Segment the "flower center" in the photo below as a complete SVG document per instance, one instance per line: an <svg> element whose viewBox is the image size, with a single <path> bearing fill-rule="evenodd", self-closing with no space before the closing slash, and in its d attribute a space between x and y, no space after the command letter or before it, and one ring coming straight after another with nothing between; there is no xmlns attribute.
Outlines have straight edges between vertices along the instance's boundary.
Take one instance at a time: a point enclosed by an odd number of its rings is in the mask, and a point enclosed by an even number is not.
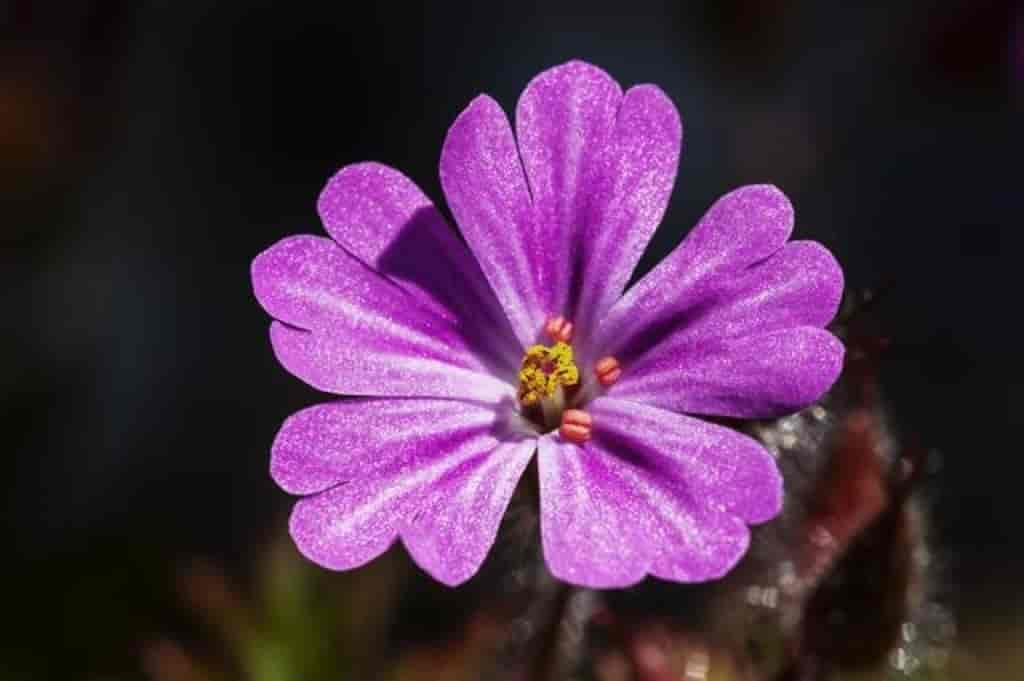
<svg viewBox="0 0 1024 681"><path fill-rule="evenodd" d="M562 386L576 386L579 381L579 371L574 361L574 354L571 346L563 342L557 342L551 346L537 344L528 348L524 356L519 374L518 398L522 405L528 407L553 398L562 391Z"/></svg>
<svg viewBox="0 0 1024 681"><path fill-rule="evenodd" d="M549 320L545 326L546 333L555 343L550 346L539 344L529 347L525 352L519 372L518 400L521 406L521 415L543 433L557 429L562 438L580 445L590 438L594 419L581 407L588 399L587 391L592 391L594 386L581 389L579 370L575 362L571 342L574 330L573 323L560 316ZM594 374L601 389L608 389L621 378L622 370L616 358L608 356L597 361L594 367Z"/></svg>

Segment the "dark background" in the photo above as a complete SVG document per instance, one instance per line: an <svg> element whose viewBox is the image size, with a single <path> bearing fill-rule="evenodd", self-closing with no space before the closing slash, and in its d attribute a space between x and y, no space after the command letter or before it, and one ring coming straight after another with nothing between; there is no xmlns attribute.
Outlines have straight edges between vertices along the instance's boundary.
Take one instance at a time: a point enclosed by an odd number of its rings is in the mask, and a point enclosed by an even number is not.
<svg viewBox="0 0 1024 681"><path fill-rule="evenodd" d="M883 330L894 339L882 374L898 428L941 453L932 491L936 538L949 584L967 624L988 608L1014 609L1022 594L1022 419L1017 230L1022 226L1021 114L1024 49L1019 16L1009 4L976 1L880 3L875 10L780 0L650 4L444 3L428 8L392 3L153 3L14 0L0 12L0 305L5 323L0 339L0 425L5 446L2 507L11 603L45 635L54 610L110 564L204 553L243 566L253 547L281 528L289 501L267 477L268 448L282 419L321 398L275 364L267 338L268 319L252 297L247 267L256 253L286 234L321 232L313 204L325 180L345 163L375 159L400 168L440 202L437 162L446 127L475 94L488 91L509 110L531 76L574 56L599 64L624 84L656 82L675 100L684 121L684 154L670 210L645 259L645 268L668 252L718 196L743 183L774 182L797 206L797 236L823 241L842 262L851 289L895 285L877 309Z"/></svg>

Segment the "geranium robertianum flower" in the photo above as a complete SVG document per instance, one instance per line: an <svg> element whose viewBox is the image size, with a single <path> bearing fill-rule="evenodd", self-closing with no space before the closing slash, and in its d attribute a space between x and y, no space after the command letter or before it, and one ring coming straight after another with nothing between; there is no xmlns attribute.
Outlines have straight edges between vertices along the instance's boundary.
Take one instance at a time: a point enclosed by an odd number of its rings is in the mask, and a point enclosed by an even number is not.
<svg viewBox="0 0 1024 681"><path fill-rule="evenodd" d="M781 479L772 457L755 439L698 417L767 418L794 411L814 401L831 386L841 370L843 347L824 327L836 312L842 288L842 272L828 250L814 242L790 241L793 207L778 189L765 185L743 187L719 199L675 251L631 288L622 293L670 198L683 135L676 108L659 88L642 84L624 92L608 74L587 63L573 62L540 73L519 97L514 127L494 99L480 95L455 119L439 160L443 191L468 248L414 183L394 169L373 162L347 166L330 179L317 205L330 239L312 236L287 237L257 257L251 268L256 296L274 319L270 331L274 352L285 368L321 391L355 397L313 406L288 418L273 444L271 473L281 488L304 497L295 504L290 532L302 553L327 568L349 569L371 561L400 537L417 564L443 583L460 584L477 571L494 541L502 515L532 456L537 455L542 545L547 566L560 580L591 587L626 586L650 575L685 582L713 579L727 572L747 550L750 525L771 519L781 506Z"/></svg>

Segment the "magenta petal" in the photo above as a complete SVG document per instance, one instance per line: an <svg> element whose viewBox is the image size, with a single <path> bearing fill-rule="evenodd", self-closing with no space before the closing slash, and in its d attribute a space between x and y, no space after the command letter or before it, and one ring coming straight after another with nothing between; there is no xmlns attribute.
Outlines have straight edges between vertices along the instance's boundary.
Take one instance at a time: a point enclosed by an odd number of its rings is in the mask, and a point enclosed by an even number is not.
<svg viewBox="0 0 1024 681"><path fill-rule="evenodd" d="M659 317L661 323L651 324L626 344L610 338L613 353L625 364L641 364L646 352L662 352L669 347L683 353L700 352L702 347L715 347L725 339L803 325L824 327L834 317L842 297L843 275L833 256L819 243L798 240L787 244L770 257L734 274L716 278L716 284L696 287L681 294ZM638 310L638 316L643 316L644 310ZM687 363L681 355L679 363Z"/></svg>
<svg viewBox="0 0 1024 681"><path fill-rule="evenodd" d="M636 86L623 95L620 87L607 73L592 65L576 60L548 70L535 77L523 92L516 110L517 139L535 205L537 220L546 235L541 269L548 274L551 310L572 317L581 335L586 335L592 321L600 319L619 296L667 207L678 164L682 131L676 108L659 88L649 85Z"/></svg>
<svg viewBox="0 0 1024 681"><path fill-rule="evenodd" d="M367 162L345 166L331 177L318 198L317 209L326 230L337 242L366 263L377 268L408 230L423 238L424 242L442 247L442 252L431 255L465 264L472 261L469 253L458 240L436 208L415 183L397 170L379 163Z"/></svg>
<svg viewBox="0 0 1024 681"><path fill-rule="evenodd" d="M449 319L478 355L488 355L494 363L508 370L519 361L520 349L504 314L475 258L416 184L396 170L378 163L367 162L346 166L331 178L319 197L318 210L325 227L335 241L369 265L414 293L418 300L431 304L439 314Z"/></svg>
<svg viewBox="0 0 1024 681"><path fill-rule="evenodd" d="M255 259L251 270L256 298L271 315L281 321L271 326L271 338L278 358L291 372L319 389L340 394L451 397L494 401L510 393L512 387L486 373L487 369L445 319L420 304L409 294L353 257L330 240L311 236L298 236L280 241Z"/></svg>
<svg viewBox="0 0 1024 681"><path fill-rule="evenodd" d="M538 462L541 514L541 535L545 561L554 577L570 583L591 588L625 587L637 583L645 576L650 560L650 544L656 538L647 534L650 511L643 499L623 480L618 463L613 456L580 447L551 435L540 438L538 445Z"/></svg>
<svg viewBox="0 0 1024 681"><path fill-rule="evenodd" d="M609 394L685 412L748 418L771 417L799 409L820 397L834 383L842 366L843 348L836 338L822 329L836 313L843 289L842 272L832 255L821 245L809 241L784 244L792 228L792 209L786 197L774 187L756 186L736 190L715 204L691 235L670 256L621 298L599 328L597 346L602 354L615 355L624 369L622 377Z"/></svg>
<svg viewBox="0 0 1024 681"><path fill-rule="evenodd" d="M627 90L619 110L614 133L596 165L590 190L590 203L583 223L585 227L578 244L584 255L582 282L592 282L581 287L575 315L579 326L586 334L594 323L602 318L619 298L651 237L660 223L668 204L676 175L682 141L682 127L676 108L668 97L656 86L642 85Z"/></svg>
<svg viewBox="0 0 1024 681"><path fill-rule="evenodd" d="M428 494L420 501L415 514L403 523L401 531L402 541L418 565L441 582L453 586L466 581L477 572L494 542L503 516L520 478L537 447L533 438L527 441L501 444L483 459L466 463L432 486Z"/></svg>
<svg viewBox="0 0 1024 681"><path fill-rule="evenodd" d="M816 242L796 241L787 244L770 257L728 277L718 277L717 286L696 287L671 304L675 316L645 329L647 334L637 334L631 343L616 343L615 354L626 362L633 362L649 349L658 350L664 343L678 348L719 343L723 339L801 325L825 327L836 314L842 297L843 277L840 267L829 251Z"/></svg>
<svg viewBox="0 0 1024 681"><path fill-rule="evenodd" d="M774 517L780 511L782 500L782 479L773 456L756 440L737 431L700 419L670 412L653 406L602 396L588 406L595 421L595 443L623 458L637 462L657 471L667 479L675 479L688 489L691 496L710 508L734 515L751 524L761 523Z"/></svg>
<svg viewBox="0 0 1024 681"><path fill-rule="evenodd" d="M842 270L832 254L821 244L810 241L795 241L788 243L773 255L722 283L720 291L714 295L714 305L708 299L696 314L688 315L690 337L721 338L799 325L824 327L832 321L840 305L844 285Z"/></svg>
<svg viewBox="0 0 1024 681"><path fill-rule="evenodd" d="M494 407L452 401L422 400L364 400L327 404L308 410L286 424L278 438L272 470L277 481L290 490L323 490L296 503L290 525L295 544L310 559L331 569L348 569L362 565L386 550L401 532L409 532L414 546L441 546L451 553L434 561L426 550L415 554L427 570L452 583L466 579L476 570L494 539L491 522L500 516L533 447L532 440L509 439L496 419ZM449 522L418 525L416 519L436 509L436 496L442 490L452 504L463 502L477 517L451 517Z"/></svg>
<svg viewBox="0 0 1024 681"><path fill-rule="evenodd" d="M601 173L610 164L602 158L612 139L622 95L621 87L604 71L585 62L573 61L544 71L531 80L520 97L516 109L516 136L535 208L537 225L544 233L543 246L533 256L547 294L548 313L571 314L570 288L578 288L581 267L578 261L587 214L593 202L605 204L613 190L612 182L601 182Z"/></svg>
<svg viewBox="0 0 1024 681"><path fill-rule="evenodd" d="M628 345L658 329L685 321L686 310L714 305L723 284L752 265L773 255L786 243L793 226L793 209L783 193L773 186L757 185L740 188L718 200L681 244L649 273L626 292L600 324L596 345L608 354L615 354Z"/></svg>
<svg viewBox="0 0 1024 681"><path fill-rule="evenodd" d="M546 318L559 314L571 317L582 335L609 309L622 290L666 208L677 167L682 134L678 114L666 96L655 86L637 86L623 95L620 86L601 69L576 60L545 71L531 81L518 102L516 116L517 142L500 107L488 97L478 97L458 118L447 136L441 159L441 181L457 222L481 265L523 344L533 343Z"/></svg>
<svg viewBox="0 0 1024 681"><path fill-rule="evenodd" d="M271 476L285 491L295 494L310 494L367 475L374 475L376 470L399 463L410 465L456 449L469 437L493 429L498 406L441 399L351 399L318 404L295 413L284 422L276 437L271 450Z"/></svg>
<svg viewBox="0 0 1024 681"><path fill-rule="evenodd" d="M544 269L546 245L534 218L532 203L511 127L505 114L494 100L482 95L476 98L458 117L448 132L441 154L440 176L443 189L455 219L502 306L521 344L528 345L536 339L546 318L550 313L546 280L550 275Z"/></svg>
<svg viewBox="0 0 1024 681"><path fill-rule="evenodd" d="M816 327L800 326L712 342L699 339L694 344L676 343L670 338L645 355L635 365L626 365L621 379L609 392L610 396L642 402L674 411L744 418L769 418L793 412L815 401L832 386L842 369L844 350L842 343L828 331Z"/></svg>
<svg viewBox="0 0 1024 681"><path fill-rule="evenodd" d="M625 587L636 583L648 574L676 581L691 582L717 578L729 570L746 551L750 534L741 519L696 493L674 468L644 457L650 454L641 443L624 442L610 430L579 447L552 435L540 439L538 454L541 495L541 530L545 559L553 574L564 581L592 588Z"/></svg>

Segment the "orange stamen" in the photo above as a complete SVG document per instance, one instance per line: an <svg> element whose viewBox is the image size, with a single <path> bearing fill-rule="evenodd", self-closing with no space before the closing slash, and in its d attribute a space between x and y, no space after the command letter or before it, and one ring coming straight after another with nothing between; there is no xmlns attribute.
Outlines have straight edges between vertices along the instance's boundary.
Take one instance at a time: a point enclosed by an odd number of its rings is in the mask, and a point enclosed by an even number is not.
<svg viewBox="0 0 1024 681"><path fill-rule="evenodd" d="M568 409L563 413L561 426L559 430L560 435L565 439L576 444L581 444L590 439L592 430L593 420L589 413L585 411L577 409Z"/></svg>
<svg viewBox="0 0 1024 681"><path fill-rule="evenodd" d="M574 325L562 316L558 316L551 319L546 323L545 328L546 333L556 342L570 343L572 339L574 329Z"/></svg>
<svg viewBox="0 0 1024 681"><path fill-rule="evenodd" d="M617 382L621 376L622 372L618 359L608 356L601 359L595 364L594 371L599 382L603 387L607 388Z"/></svg>

